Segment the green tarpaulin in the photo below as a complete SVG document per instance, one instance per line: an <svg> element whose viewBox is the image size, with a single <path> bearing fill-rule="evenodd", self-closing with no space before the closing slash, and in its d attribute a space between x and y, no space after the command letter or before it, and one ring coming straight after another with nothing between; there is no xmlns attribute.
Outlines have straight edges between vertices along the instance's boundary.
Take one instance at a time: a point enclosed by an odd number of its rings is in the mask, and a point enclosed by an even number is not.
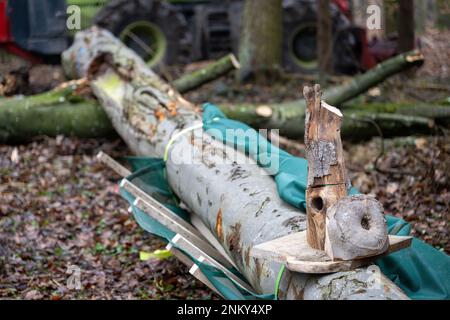
<svg viewBox="0 0 450 320"><path fill-rule="evenodd" d="M229 119L215 106L211 104L205 104L203 112L203 128L210 135L244 152L257 161L263 167L273 170L273 164L277 163L277 170L272 171L277 186L279 194L282 199L300 210L305 211L305 195L307 175L307 160L293 156L267 142L265 138L243 123ZM413 239L412 246L376 261L382 272L400 287L411 299L450 299L450 257L417 239ZM176 197L171 190L165 178L165 162L161 159L139 158L127 158L134 170L133 175L127 178L179 215L188 220L188 214L178 207ZM219 291L228 299L275 299L276 294L260 295L244 291L229 280L229 287L219 280L227 277L215 268L201 263L193 259L202 271ZM132 206L134 216L141 227L150 232L168 241L174 236L172 232L144 213ZM401 219L386 215L389 233L399 235L408 235L410 231L409 225ZM245 139L229 133L237 130L253 130L255 134L247 135ZM134 200L125 190L121 190L122 195L132 204ZM354 194L358 191L352 188L349 193ZM236 270L231 270L237 274Z"/></svg>

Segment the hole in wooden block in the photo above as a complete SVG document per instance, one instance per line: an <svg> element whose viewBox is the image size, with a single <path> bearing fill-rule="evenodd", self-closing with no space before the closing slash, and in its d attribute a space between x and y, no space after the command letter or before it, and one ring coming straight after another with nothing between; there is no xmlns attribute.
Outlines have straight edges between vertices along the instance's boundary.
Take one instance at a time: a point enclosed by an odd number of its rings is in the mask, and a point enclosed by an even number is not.
<svg viewBox="0 0 450 320"><path fill-rule="evenodd" d="M320 212L324 207L324 202L322 198L320 197L313 197L311 200L311 207L317 211Z"/></svg>
<svg viewBox="0 0 450 320"><path fill-rule="evenodd" d="M371 221L371 217L369 215L365 215L362 217L361 224L362 228L366 230L369 230L370 228Z"/></svg>

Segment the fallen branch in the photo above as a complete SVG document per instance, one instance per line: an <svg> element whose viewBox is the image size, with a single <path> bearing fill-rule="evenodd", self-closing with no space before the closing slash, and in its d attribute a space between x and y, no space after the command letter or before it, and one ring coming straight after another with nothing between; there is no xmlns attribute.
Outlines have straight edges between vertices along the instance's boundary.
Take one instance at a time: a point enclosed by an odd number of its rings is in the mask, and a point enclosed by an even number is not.
<svg viewBox="0 0 450 320"><path fill-rule="evenodd" d="M210 82L221 77L231 71L240 68L240 65L236 58L233 54L230 54L216 61L211 63L195 72L185 75L178 79L174 81L173 86L181 93L185 93L195 89L206 83Z"/></svg>

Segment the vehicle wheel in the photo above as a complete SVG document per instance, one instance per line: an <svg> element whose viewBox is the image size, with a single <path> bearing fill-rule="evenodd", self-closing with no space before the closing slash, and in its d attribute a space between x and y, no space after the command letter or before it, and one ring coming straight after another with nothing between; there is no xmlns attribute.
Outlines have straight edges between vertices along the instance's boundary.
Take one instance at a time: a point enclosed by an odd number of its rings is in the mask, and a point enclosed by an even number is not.
<svg viewBox="0 0 450 320"><path fill-rule="evenodd" d="M178 12L177 8L168 3L160 1L138 0L112 0L105 6L100 11L94 19L94 23L101 27L108 29L145 60L150 67L157 67L163 65L169 65L189 62L191 57L191 42L192 36L190 32L186 21L182 13Z"/></svg>
<svg viewBox="0 0 450 320"><path fill-rule="evenodd" d="M309 1L288 0L284 1L283 18L283 47L283 57L285 68L289 71L297 71L308 74L314 73L318 71L317 49L317 39L316 35L317 31L317 5ZM332 20L333 36L334 40L333 61L334 69L339 72L342 68L339 53L348 52L348 46L353 46L355 41L348 41L345 30L350 27L350 23L334 4L330 4L330 9ZM350 63L358 63L357 58ZM345 51L342 47L346 47Z"/></svg>

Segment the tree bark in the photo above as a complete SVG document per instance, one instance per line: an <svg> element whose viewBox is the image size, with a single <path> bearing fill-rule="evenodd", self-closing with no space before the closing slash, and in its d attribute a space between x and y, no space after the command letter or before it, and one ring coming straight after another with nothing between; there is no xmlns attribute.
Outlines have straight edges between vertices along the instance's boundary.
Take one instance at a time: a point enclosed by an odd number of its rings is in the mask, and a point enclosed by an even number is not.
<svg viewBox="0 0 450 320"><path fill-rule="evenodd" d="M74 45L62 56L69 68L78 62L79 77L89 76L93 90L117 131L136 154L161 157L167 150L168 156L166 164L168 182L173 190L192 213L198 215L214 234L241 271L258 293L272 293L281 264L251 258L250 251L254 245L294 232L305 229L305 214L286 204L279 198L274 180L269 175L262 175L259 167L244 154L212 138L196 125L201 122L201 115L197 109L151 71L140 58L124 46L109 33L94 28L77 34ZM368 283L374 277L364 267L351 272L342 272L325 276L314 276L302 274L286 274L281 296L286 299L314 298L323 299L338 297L345 299L405 299L404 293L384 276L375 279L378 285L372 286ZM179 136L166 151L167 144L174 135L190 127L192 133Z"/></svg>
<svg viewBox="0 0 450 320"><path fill-rule="evenodd" d="M246 0L245 2L242 27L239 48L239 60L241 64L241 68L238 73L238 81L245 81L253 78L258 81L264 81L268 78L271 78L273 74L278 73L281 64L282 52L282 0Z"/></svg>

